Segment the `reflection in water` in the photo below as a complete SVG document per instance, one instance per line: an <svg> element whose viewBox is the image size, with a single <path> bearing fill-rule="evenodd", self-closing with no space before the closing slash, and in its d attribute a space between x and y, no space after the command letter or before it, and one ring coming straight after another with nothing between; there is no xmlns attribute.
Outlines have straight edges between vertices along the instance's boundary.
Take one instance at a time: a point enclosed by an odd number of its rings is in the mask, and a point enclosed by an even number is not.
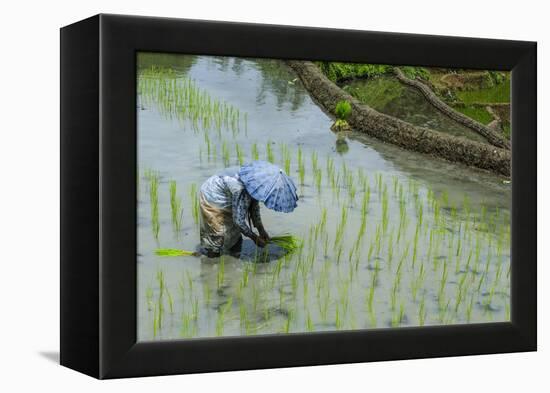
<svg viewBox="0 0 550 393"><path fill-rule="evenodd" d="M451 203L457 206L462 203L464 194L470 195L471 202L478 207L482 205L493 211L496 207L506 212L511 208L511 183L508 183L491 173L438 159L434 160L425 155L406 150L396 146L386 144L364 134L356 132L352 132L347 135L351 141L356 141L366 148L375 149L385 161L391 162L395 169L409 177L418 181L434 191L438 195L447 194Z"/></svg>
<svg viewBox="0 0 550 393"><path fill-rule="evenodd" d="M167 54L162 53L138 52L137 57L137 69L140 70L151 68L150 67L172 69L181 74L186 74L195 63L197 59L197 56L191 55Z"/></svg>
<svg viewBox="0 0 550 393"><path fill-rule="evenodd" d="M349 151L349 147L345 136L343 135L338 135L336 141L336 150L341 156Z"/></svg>
<svg viewBox="0 0 550 393"><path fill-rule="evenodd" d="M454 121L433 107L416 89L402 84L396 78L388 76L383 76L375 78L355 80L344 86L344 89L361 101L380 112L393 116L415 125L429 128L434 130L468 138L477 141L486 141L483 137L475 132Z"/></svg>
<svg viewBox="0 0 550 393"><path fill-rule="evenodd" d="M306 94L304 90L293 88L296 81L295 76L289 68L279 60L263 59L259 59L254 62L256 67L260 72L262 77L259 84L257 100L258 103L263 103L267 94L274 94L277 98L276 105L277 109L281 110L285 103L290 103L290 107L292 111L298 110L303 103Z"/></svg>

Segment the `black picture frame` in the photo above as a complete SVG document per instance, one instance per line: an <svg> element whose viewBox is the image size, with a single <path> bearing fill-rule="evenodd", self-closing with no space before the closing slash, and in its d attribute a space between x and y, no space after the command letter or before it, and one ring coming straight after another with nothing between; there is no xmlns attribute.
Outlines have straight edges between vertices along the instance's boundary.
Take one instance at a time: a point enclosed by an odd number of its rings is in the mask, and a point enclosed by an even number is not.
<svg viewBox="0 0 550 393"><path fill-rule="evenodd" d="M97 378L109 378L297 366L527 351L536 351L536 106L536 42L527 42L248 24L112 15L104 14L61 28L61 364ZM300 59L506 70L512 70L512 183L511 322L425 327L181 340L157 342L136 342L136 51L289 59Z"/></svg>

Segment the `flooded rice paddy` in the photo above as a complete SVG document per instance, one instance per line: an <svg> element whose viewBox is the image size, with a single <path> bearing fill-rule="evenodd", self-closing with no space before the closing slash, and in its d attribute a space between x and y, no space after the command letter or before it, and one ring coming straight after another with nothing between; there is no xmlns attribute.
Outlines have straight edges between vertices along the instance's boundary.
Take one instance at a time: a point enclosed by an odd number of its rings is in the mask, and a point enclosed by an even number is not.
<svg viewBox="0 0 550 393"><path fill-rule="evenodd" d="M143 53L138 56L138 269L138 339L142 341L202 337L250 335L504 321L510 319L510 187L497 177L400 149L355 132L338 136L329 130L333 120L317 106L289 68L282 61L200 56L183 56ZM261 207L263 223L270 236L292 233L302 239L302 248L290 256L272 245L260 250L246 238L240 260L227 255L218 258L196 257L164 257L155 255L156 248L198 249L199 241L198 187L210 176L253 159L271 160L292 176L299 189L298 207L292 214L277 213ZM412 104L408 110L413 114L417 107Z"/></svg>
<svg viewBox="0 0 550 393"><path fill-rule="evenodd" d="M352 95L378 111L398 118L415 125L481 142L487 142L484 137L464 126L454 121L433 107L423 96L419 91L398 81L395 77L381 76L370 79L361 79L353 81L345 85L344 89Z"/></svg>

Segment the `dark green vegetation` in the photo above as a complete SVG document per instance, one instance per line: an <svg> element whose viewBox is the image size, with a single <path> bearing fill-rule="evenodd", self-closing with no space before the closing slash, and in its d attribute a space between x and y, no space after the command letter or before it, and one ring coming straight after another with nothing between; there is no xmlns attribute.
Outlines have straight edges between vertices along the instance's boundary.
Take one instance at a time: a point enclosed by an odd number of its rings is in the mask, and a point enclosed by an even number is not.
<svg viewBox="0 0 550 393"><path fill-rule="evenodd" d="M318 62L317 64L326 76L334 82L339 82L356 78L370 78L391 72L392 66L385 65L369 64L343 63L333 62Z"/></svg>
<svg viewBox="0 0 550 393"><path fill-rule="evenodd" d="M333 125L331 129L336 132L340 131L349 130L350 128L347 122L352 110L351 104L347 101L341 101L337 102L334 111L336 117L336 121Z"/></svg>
<svg viewBox="0 0 550 393"><path fill-rule="evenodd" d="M341 101L339 102L338 102L335 108L335 113L338 119L346 121L347 119L351 113L352 108L351 107L350 103L346 101Z"/></svg>
<svg viewBox="0 0 550 393"><path fill-rule="evenodd" d="M394 66L389 65L373 64L343 63L335 62L318 62L316 63L328 78L334 82L340 83L354 79L371 78L392 73ZM400 69L404 72L406 76L412 79L421 78L426 78L430 75L426 68L409 66L401 66Z"/></svg>

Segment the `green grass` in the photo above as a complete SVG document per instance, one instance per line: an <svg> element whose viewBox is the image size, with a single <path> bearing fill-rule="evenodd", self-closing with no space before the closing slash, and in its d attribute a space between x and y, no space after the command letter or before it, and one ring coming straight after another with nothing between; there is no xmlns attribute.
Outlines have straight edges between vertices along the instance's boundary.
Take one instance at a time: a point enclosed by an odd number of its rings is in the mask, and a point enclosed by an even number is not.
<svg viewBox="0 0 550 393"><path fill-rule="evenodd" d="M374 78L368 81L360 81L344 86L344 90L345 90L361 102L368 105L376 110L383 111L387 104L395 100L403 94L405 87L396 78L390 77L380 77L378 78Z"/></svg>
<svg viewBox="0 0 550 393"><path fill-rule="evenodd" d="M507 80L492 87L483 89L458 91L455 93L458 99L465 104L480 103L510 103L510 82L509 78Z"/></svg>
<svg viewBox="0 0 550 393"><path fill-rule="evenodd" d="M454 109L475 120L481 123L486 125L490 123L493 119L492 115L488 112L485 108L476 106L455 106Z"/></svg>
<svg viewBox="0 0 550 393"><path fill-rule="evenodd" d="M338 82L343 80L357 78L368 78L384 74L390 72L393 67L388 65L368 64L345 63L333 62L317 62L317 64L321 70L328 78L334 82Z"/></svg>

